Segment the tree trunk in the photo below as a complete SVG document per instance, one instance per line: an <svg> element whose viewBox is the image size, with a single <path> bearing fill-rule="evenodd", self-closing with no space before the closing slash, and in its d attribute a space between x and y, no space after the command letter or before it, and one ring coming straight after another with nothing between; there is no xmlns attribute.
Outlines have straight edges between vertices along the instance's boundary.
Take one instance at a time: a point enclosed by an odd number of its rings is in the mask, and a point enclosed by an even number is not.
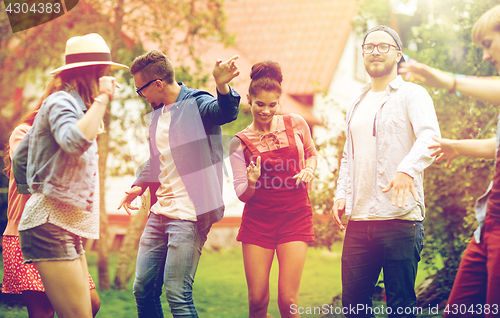
<svg viewBox="0 0 500 318"><path fill-rule="evenodd" d="M106 209L105 198L106 188L105 190L106 168L106 164L109 151L108 143L109 139L108 130L109 132L109 113L106 113L104 117L104 124L106 132L99 135L98 140L99 164L99 175L100 197L100 238L97 245L98 249L98 261L99 283L99 288L103 290L111 288L110 283L108 266L109 250L108 219Z"/></svg>
<svg viewBox="0 0 500 318"><path fill-rule="evenodd" d="M117 0L114 12L115 12L115 20L113 24L112 35L111 50L112 60L117 61L118 51L123 45L122 34L121 28L122 30L124 15L125 15L124 8L124 0Z"/></svg>
<svg viewBox="0 0 500 318"><path fill-rule="evenodd" d="M128 226L127 231L119 251L119 258L117 264L116 274L114 282L115 288L121 290L125 290L128 282L134 273L134 269L130 270L130 264L136 259L140 237L144 229L150 207L150 201L149 188L142 197L142 202L139 211L132 217Z"/></svg>
<svg viewBox="0 0 500 318"><path fill-rule="evenodd" d="M108 220L105 205L105 193L106 165L109 152L109 141L110 115L109 110L105 114L103 119L105 132L99 136L98 141L99 156L100 188L100 239L98 242L98 260L99 282L99 286L101 290L111 289L109 274L109 249ZM115 62L121 38L121 30L123 19L123 0L118 0L115 10L116 16L113 31L113 40L111 49L112 59Z"/></svg>

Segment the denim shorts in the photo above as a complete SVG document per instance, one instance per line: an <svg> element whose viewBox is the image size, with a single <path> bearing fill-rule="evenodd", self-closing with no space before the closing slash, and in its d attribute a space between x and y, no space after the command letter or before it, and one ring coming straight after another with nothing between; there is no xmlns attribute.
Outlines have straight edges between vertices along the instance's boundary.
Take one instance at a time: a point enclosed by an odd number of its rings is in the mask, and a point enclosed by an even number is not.
<svg viewBox="0 0 500 318"><path fill-rule="evenodd" d="M85 253L82 243L81 237L50 223L46 223L39 226L19 232L20 243L23 256L24 263L29 263L38 261L71 260L77 259Z"/></svg>

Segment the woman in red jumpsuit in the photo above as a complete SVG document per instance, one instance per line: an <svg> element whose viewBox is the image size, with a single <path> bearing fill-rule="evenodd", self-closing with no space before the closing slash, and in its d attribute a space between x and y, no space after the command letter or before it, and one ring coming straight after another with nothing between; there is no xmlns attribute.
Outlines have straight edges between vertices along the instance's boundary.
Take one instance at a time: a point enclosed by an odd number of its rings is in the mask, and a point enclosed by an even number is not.
<svg viewBox="0 0 500 318"><path fill-rule="evenodd" d="M239 198L245 205L237 240L242 242L244 264L248 287L249 307L249 317L266 317L269 300L269 275L275 251L279 262L278 303L282 317L298 317L297 309L300 281L305 261L308 243L314 240L312 217L312 209L309 199L306 184L313 179L317 161L315 146L312 140L309 127L303 118L297 114L278 115L279 101L282 92L281 83L283 78L279 64L270 60L253 65L250 76L251 82L247 96L254 121L231 141L231 164L233 172L235 190Z"/></svg>

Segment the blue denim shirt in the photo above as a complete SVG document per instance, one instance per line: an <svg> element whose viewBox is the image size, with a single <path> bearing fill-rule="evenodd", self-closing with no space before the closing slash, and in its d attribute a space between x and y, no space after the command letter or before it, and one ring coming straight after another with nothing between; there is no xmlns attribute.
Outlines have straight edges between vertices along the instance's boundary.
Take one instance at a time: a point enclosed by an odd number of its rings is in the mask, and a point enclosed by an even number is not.
<svg viewBox="0 0 500 318"><path fill-rule="evenodd" d="M87 109L77 91L68 89L68 91L58 91L46 98L33 124L32 128L23 139L13 156L12 165L19 194L34 193L39 192L87 211L91 211L93 206L96 177L98 166L97 144L95 140L90 141L86 139L76 124L79 119L83 117Z"/></svg>
<svg viewBox="0 0 500 318"><path fill-rule="evenodd" d="M207 92L189 88L180 82L181 90L177 99L173 105L168 105L171 116L168 138L174 163L185 186L189 196L195 207L197 218L197 226L200 231L208 229L212 224L221 220L224 212L224 207L222 196L223 174L222 176L223 153L221 126L236 119L238 114L240 97L238 93L231 88L230 93L226 95L218 94L217 99ZM160 173L159 152L155 144L156 132L156 121L159 114L163 111L163 107L158 107L154 112L149 134L150 158L138 173L138 177L133 185L139 186L144 190L149 186L152 197L151 206L156 200L155 194L160 184L158 177Z"/></svg>

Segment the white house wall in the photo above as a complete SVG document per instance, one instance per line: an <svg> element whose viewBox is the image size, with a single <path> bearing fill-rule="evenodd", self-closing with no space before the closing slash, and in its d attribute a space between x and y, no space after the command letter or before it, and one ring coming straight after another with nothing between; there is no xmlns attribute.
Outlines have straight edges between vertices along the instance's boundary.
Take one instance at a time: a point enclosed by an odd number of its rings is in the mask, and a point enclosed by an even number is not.
<svg viewBox="0 0 500 318"><path fill-rule="evenodd" d="M318 117L327 119L325 127L317 126L313 127L314 135L318 141L322 141L326 138L333 138L339 135L341 131L345 131L345 116L344 112L348 106L349 102L358 94L361 88L369 81L366 75L362 82L355 78L355 66L357 53L361 53L356 48L361 45L361 40L356 35L355 31L352 31L349 37L336 70L332 81L330 84L327 94L317 93L314 99L314 111Z"/></svg>
<svg viewBox="0 0 500 318"><path fill-rule="evenodd" d="M313 134L317 143L321 143L328 139L335 138L341 134L346 129L345 118L345 112L350 102L359 92L362 87L368 82L368 78L365 72L358 71L358 74L362 74L362 79L356 79L356 62L359 69L361 61L355 59L360 57L360 47L362 39L356 35L355 31L352 30L344 49L327 94L317 93L314 99L314 112L318 117L323 119L325 126L315 126L313 129ZM337 154L336 148L319 154L322 156L331 158ZM318 169L326 169L326 165L322 164L320 159Z"/></svg>

